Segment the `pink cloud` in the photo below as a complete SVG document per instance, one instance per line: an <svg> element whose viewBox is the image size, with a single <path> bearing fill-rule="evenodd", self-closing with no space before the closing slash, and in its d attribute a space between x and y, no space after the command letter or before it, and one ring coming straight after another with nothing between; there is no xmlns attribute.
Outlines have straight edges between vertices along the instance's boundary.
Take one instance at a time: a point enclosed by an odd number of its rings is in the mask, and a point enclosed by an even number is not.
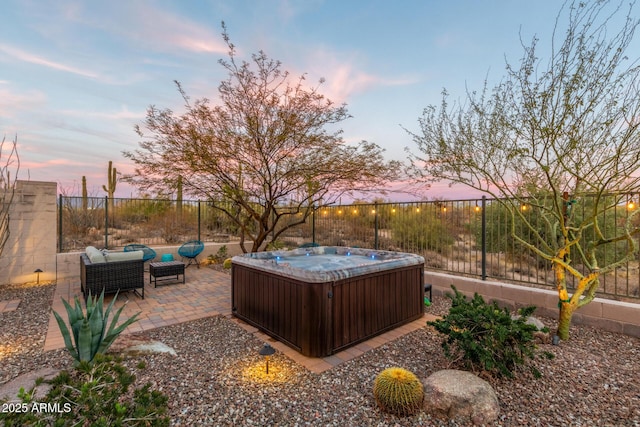
<svg viewBox="0 0 640 427"><path fill-rule="evenodd" d="M409 85L415 83L417 79L410 77L399 77L389 78L369 73L360 69L354 60L346 60L339 58L337 54L322 49L316 51L308 60L310 69L316 74L325 78L326 82L321 88L321 92L328 98L337 103L346 102L352 95L364 92L377 87Z"/></svg>
<svg viewBox="0 0 640 427"><path fill-rule="evenodd" d="M122 2L112 3L112 9L106 12L113 15L112 19L95 21L89 24L105 31L117 33L142 45L147 46L156 51L165 51L184 50L199 53L225 53L227 49L219 34L213 32L208 28L197 23L186 19L182 16L157 8L149 2L142 1L138 2ZM77 19L81 19L87 24L87 16L78 16ZM107 27L104 22L110 22Z"/></svg>
<svg viewBox="0 0 640 427"><path fill-rule="evenodd" d="M25 93L17 93L0 86L0 116L6 119L17 117L20 111L31 110L46 103L46 95L41 92L33 90Z"/></svg>
<svg viewBox="0 0 640 427"><path fill-rule="evenodd" d="M59 158L55 158L42 162L25 162L24 166L34 169L37 169L49 167L72 166L76 166L83 165L83 163L71 161L67 159Z"/></svg>
<svg viewBox="0 0 640 427"><path fill-rule="evenodd" d="M39 56L23 50L7 45L0 44L0 52L5 54L19 61L35 64L61 71L67 72L89 78L98 78L97 74L87 70L82 69L56 62L42 56Z"/></svg>
<svg viewBox="0 0 640 427"><path fill-rule="evenodd" d="M69 39L69 43L73 43L76 27L87 27L91 30L96 30L122 37L127 45L139 45L144 49L159 52L175 52L218 53L228 51L218 32L212 31L209 27L188 19L170 10L164 10L155 2L147 0L107 2L57 2L55 6L34 8L32 13L40 15L46 14L46 18L34 30L53 40L62 41ZM112 39L106 34L105 40ZM74 71L74 67L67 67Z"/></svg>
<svg viewBox="0 0 640 427"><path fill-rule="evenodd" d="M127 120L131 119L140 120L146 118L146 111L134 112L128 110L126 106L123 106L120 111L111 112L79 110L59 110L58 112L66 116L86 118L90 117L108 120Z"/></svg>

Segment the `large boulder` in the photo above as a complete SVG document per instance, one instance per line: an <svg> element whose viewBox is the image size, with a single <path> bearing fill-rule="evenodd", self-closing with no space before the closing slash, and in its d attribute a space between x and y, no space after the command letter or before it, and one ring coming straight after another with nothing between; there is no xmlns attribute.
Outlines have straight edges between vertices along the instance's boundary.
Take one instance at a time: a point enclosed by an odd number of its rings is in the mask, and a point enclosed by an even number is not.
<svg viewBox="0 0 640 427"><path fill-rule="evenodd" d="M525 323L535 326L537 330L533 332L533 337L535 342L539 344L549 344L552 340L549 332L543 332L543 329L545 329L545 324L539 319L533 316L526 317ZM515 314L510 317L514 320L520 319L520 316Z"/></svg>
<svg viewBox="0 0 640 427"><path fill-rule="evenodd" d="M535 326L537 330L541 331L545 328L545 324L539 319L533 316L529 316L525 318L525 323L531 325ZM521 318L521 316L517 314L512 314L511 319L515 321L516 320L520 318Z"/></svg>
<svg viewBox="0 0 640 427"><path fill-rule="evenodd" d="M466 423L470 422L474 425L481 425L495 421L499 415L499 402L496 394L490 384L470 372L457 370L441 370L423 380L425 398L424 403L425 411L434 415Z"/></svg>

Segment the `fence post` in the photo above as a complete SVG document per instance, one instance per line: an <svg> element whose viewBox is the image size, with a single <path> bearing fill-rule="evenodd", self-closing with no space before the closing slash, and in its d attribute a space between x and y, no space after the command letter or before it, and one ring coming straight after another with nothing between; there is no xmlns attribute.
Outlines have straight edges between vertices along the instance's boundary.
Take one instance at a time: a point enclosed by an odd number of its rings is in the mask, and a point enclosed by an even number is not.
<svg viewBox="0 0 640 427"><path fill-rule="evenodd" d="M104 207L105 205L105 224L104 243L105 249L108 249L108 220L109 216L108 207L108 196L105 196Z"/></svg>
<svg viewBox="0 0 640 427"><path fill-rule="evenodd" d="M378 250L379 242L379 231L378 212L378 206L377 202L374 202L374 249Z"/></svg>
<svg viewBox="0 0 640 427"><path fill-rule="evenodd" d="M312 243L316 243L316 218L315 214L316 212L315 205L313 205L312 208L312 215L311 213L312 219Z"/></svg>
<svg viewBox="0 0 640 427"><path fill-rule="evenodd" d="M481 265L482 271L481 276L482 280L486 280L487 275L486 274L486 213L486 197L484 194L482 197L482 201L481 205L482 209L481 218L481 252L482 250L481 257L482 255L481 261Z"/></svg>
<svg viewBox="0 0 640 427"><path fill-rule="evenodd" d="M61 253L63 252L63 228L62 230L63 222L62 218L63 214L62 195L61 193L59 196L59 200L58 227L59 232L58 239L58 252Z"/></svg>
<svg viewBox="0 0 640 427"><path fill-rule="evenodd" d="M202 201L198 200L198 231L197 240L201 241L201 202Z"/></svg>

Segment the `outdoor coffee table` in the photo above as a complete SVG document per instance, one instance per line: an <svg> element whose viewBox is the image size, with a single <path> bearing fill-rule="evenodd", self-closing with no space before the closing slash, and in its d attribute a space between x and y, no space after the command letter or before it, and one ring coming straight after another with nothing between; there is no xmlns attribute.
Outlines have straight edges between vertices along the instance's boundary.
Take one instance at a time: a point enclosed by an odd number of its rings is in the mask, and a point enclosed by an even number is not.
<svg viewBox="0 0 640 427"><path fill-rule="evenodd" d="M182 283L185 283L185 263L178 261L169 261L167 262L153 262L149 264L150 283L154 282L154 287L157 287L158 281L160 278L160 281L173 280L168 276L175 276L175 280L179 280L179 275L182 275Z"/></svg>

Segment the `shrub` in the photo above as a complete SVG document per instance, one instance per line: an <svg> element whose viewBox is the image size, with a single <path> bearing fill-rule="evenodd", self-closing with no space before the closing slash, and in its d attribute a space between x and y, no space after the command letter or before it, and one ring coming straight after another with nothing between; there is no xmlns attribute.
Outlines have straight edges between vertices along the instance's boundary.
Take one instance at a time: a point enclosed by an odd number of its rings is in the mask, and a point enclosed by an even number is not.
<svg viewBox="0 0 640 427"><path fill-rule="evenodd" d="M219 264L224 262L228 257L228 250L226 245L224 245L219 248L215 254L211 254L207 256L205 263L206 265Z"/></svg>
<svg viewBox="0 0 640 427"><path fill-rule="evenodd" d="M56 411L46 411L31 410L34 404L32 400L33 390L26 392L22 390L18 396L28 410L23 413L3 413L5 427L30 425L31 426L82 426L87 425L100 427L115 426L169 426L169 419L166 415L168 398L160 392L150 390L150 383L129 393L129 386L135 382L135 376L119 363L121 359L114 359L110 356L98 355L93 363L83 361L71 372L63 371L51 381L52 387L44 398L38 401L38 405L45 404Z"/></svg>
<svg viewBox="0 0 640 427"><path fill-rule="evenodd" d="M86 303L86 314L82 309L78 296L75 297L75 307L71 306L66 300L62 299L67 311L69 324L73 333L73 342L69 330L60 315L54 311L54 315L63 336L66 348L77 362L91 362L98 353L104 354L106 351L125 328L137 320L138 313L116 327L117 322L124 306L119 309L115 314L107 330L108 319L118 294L116 294L104 313L103 310L104 290L98 299L90 295Z"/></svg>
<svg viewBox="0 0 640 427"><path fill-rule="evenodd" d="M394 245L401 248L406 251L430 250L441 254L446 253L454 242L454 239L442 218L428 212L414 213L407 212L399 214L391 220L391 224L393 240Z"/></svg>
<svg viewBox="0 0 640 427"><path fill-rule="evenodd" d="M222 245L217 251L215 255L214 256L215 261L217 262L221 262L227 258L228 256L228 249L226 245Z"/></svg>
<svg viewBox="0 0 640 427"><path fill-rule="evenodd" d="M418 411L423 403L424 395L423 386L419 379L411 372L402 368L396 367L391 367L381 372L376 378L374 382L373 392L377 403L382 410L396 415L403 416L411 415Z"/></svg>
<svg viewBox="0 0 640 427"><path fill-rule="evenodd" d="M282 249L286 246L285 242L282 241L278 239L276 240L268 243L266 246L265 250L268 251L273 251ZM297 246L297 243L292 246Z"/></svg>
<svg viewBox="0 0 640 427"><path fill-rule="evenodd" d="M447 337L442 343L445 356L451 360L461 360L468 369L485 371L489 373L512 378L517 368L525 365L528 359L535 359L535 346L533 334L537 329L534 325L526 324L526 317L532 314L536 307L521 308L519 317L513 319L506 308L500 308L495 301L489 305L476 293L470 301L452 285L455 295L446 295L453 300L448 314L441 319L426 322ZM538 370L532 367L534 375L539 376Z"/></svg>

